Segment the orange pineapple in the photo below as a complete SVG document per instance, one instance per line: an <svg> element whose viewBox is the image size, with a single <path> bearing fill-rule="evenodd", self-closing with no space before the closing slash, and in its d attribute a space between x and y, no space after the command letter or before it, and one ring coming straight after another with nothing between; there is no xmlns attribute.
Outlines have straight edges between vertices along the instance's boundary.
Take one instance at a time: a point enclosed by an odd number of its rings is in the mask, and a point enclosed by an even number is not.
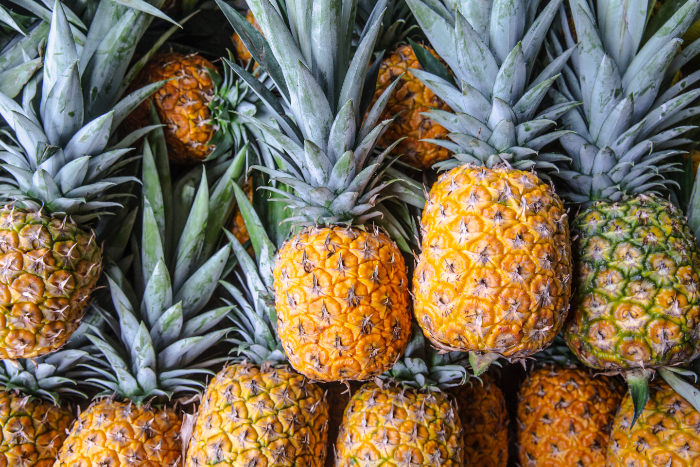
<svg viewBox="0 0 700 467"><path fill-rule="evenodd" d="M237 33L234 33L232 37L235 53L236 58L245 65L251 60L252 56L246 47ZM256 20L251 10L248 10L245 17L247 21L253 25L258 31L262 33L262 31L259 24ZM257 63L253 66L257 69Z"/></svg>

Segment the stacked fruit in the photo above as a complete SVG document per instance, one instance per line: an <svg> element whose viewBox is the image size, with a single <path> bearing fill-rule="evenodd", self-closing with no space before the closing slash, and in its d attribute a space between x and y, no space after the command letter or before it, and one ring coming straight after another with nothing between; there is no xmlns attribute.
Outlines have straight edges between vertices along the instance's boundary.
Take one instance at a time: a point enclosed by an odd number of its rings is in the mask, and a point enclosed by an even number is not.
<svg viewBox="0 0 700 467"><path fill-rule="evenodd" d="M534 466L700 466L700 394L693 365L700 352L700 191L680 168L695 145L699 71L693 69L700 41L690 42L700 11L699 0L621 2L614 0L296 0L292 2L261 0L204 2L153 0L10 0L0 6L0 350L0 465L23 467L230 466L498 466Z"/></svg>

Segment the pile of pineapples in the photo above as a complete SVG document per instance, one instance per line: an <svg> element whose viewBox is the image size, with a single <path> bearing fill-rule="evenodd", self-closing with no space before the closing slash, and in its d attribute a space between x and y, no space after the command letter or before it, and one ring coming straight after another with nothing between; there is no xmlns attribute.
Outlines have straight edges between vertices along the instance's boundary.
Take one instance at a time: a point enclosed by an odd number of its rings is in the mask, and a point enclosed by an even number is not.
<svg viewBox="0 0 700 467"><path fill-rule="evenodd" d="M700 467L700 247L700 182L695 183L700 87L700 0L54 0L6 0L0 8L0 467L328 467L507 467Z"/></svg>

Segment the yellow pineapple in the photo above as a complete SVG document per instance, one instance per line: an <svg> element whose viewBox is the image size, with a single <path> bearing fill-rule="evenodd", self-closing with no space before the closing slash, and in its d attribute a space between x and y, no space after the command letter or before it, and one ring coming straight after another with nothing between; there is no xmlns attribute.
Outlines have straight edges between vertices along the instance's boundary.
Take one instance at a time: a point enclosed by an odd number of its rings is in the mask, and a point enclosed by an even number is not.
<svg viewBox="0 0 700 467"><path fill-rule="evenodd" d="M635 412L630 394L625 396L614 420L610 442L607 451L607 467L652 467L659 466L682 467L700 467L700 435L697 430L700 423L700 413L684 398L668 385L665 381L658 380L649 383L649 399L636 422L632 424Z"/></svg>
<svg viewBox="0 0 700 467"><path fill-rule="evenodd" d="M566 135L568 131L553 131L554 121L574 106L539 109L543 98L554 83L564 62L558 63L536 75L531 73L546 31L556 15L561 0L548 3L537 16L518 13L482 17L480 11L511 11L514 3L503 0L489 0L478 8L455 11L457 28L439 13L450 8L450 2L439 5L419 0L406 0L413 14L438 54L451 66L450 72L433 63L433 73L414 69L412 74L446 101L455 113L434 109L429 112L429 117L449 130L448 139L435 142L454 151L454 158L437 163L435 167L444 172L432 188L421 219L422 249L413 279L414 315L428 338L443 351L470 351L475 374L480 374L495 358L523 359L547 346L562 327L568 307L572 263L566 210L552 187L545 182L548 173L563 156L542 150L546 145ZM458 88L444 79L451 72ZM463 58L479 57L479 64ZM490 37L490 44L483 43L481 37Z"/></svg>
<svg viewBox="0 0 700 467"><path fill-rule="evenodd" d="M536 369L530 372L520 391L518 410L518 438L520 463L525 467L605 467L605 455L609 440L613 419L622 399L624 391L622 384L614 378L601 375L594 375L590 370L584 369L548 366Z"/></svg>
<svg viewBox="0 0 700 467"><path fill-rule="evenodd" d="M262 187L276 193L287 210L288 222L299 229L280 249L274 265L274 289L279 335L290 362L297 371L314 380L323 381L369 380L390 368L405 349L410 335L410 318L407 270L399 245L408 252L409 233L391 212L407 212L405 203L422 204L421 192L415 193L408 178L389 169L390 178L383 178L380 171L391 148L376 156L372 155L378 139L390 121L379 121L383 108L398 82L389 87L363 120L359 107L364 78L380 28L382 14L376 15L353 58L349 60L354 19L339 29L330 15L312 16L320 23L310 27L311 34L322 34L330 28L339 40L329 42L338 49L327 50L326 60L307 63L312 69L297 70L301 53L299 25L310 19L293 18L302 11L293 11L288 25L274 12L252 0L248 3L267 36L271 52L279 63L286 82L298 84L282 91L294 94L289 116L280 119L281 131L257 119L247 119L275 144L274 151L285 151L277 158L280 167L254 166L275 181L292 187L293 193L271 186ZM267 107L282 110L281 101L274 100ZM340 5L344 0L335 0L337 11L355 7ZM324 36L305 38L309 41L326 41ZM308 8L328 8L313 5L311 0ZM261 96L262 100L275 98L271 95ZM387 204L385 196L391 198L393 205Z"/></svg>
<svg viewBox="0 0 700 467"><path fill-rule="evenodd" d="M411 69L421 69L414 51L409 44L399 44L382 62L380 66L374 99L378 99L381 95L400 75L404 74L389 100L381 118L389 119L395 116L394 120L379 141L379 146L388 147L399 138L405 138L391 152L397 155L401 154L404 161L418 168L427 169L437 162L447 159L451 153L448 149L429 142L420 141L424 139L442 139L450 132L423 114L433 108L450 111L450 107L411 73ZM435 51L426 45L427 50L437 58Z"/></svg>
<svg viewBox="0 0 700 467"><path fill-rule="evenodd" d="M492 377L487 374L480 375L481 381L471 381L467 384L456 387L448 391L454 398L458 407L458 414L463 427L464 453L464 465L470 466L493 467L505 467L508 463L508 428L509 420L504 396Z"/></svg>
<svg viewBox="0 0 700 467"><path fill-rule="evenodd" d="M215 99L216 87L209 70L217 69L212 63L198 55L185 55L178 53L168 53L154 56L141 71L132 86L138 87L163 80L170 80L151 96L160 120L166 127L165 135L171 161L180 164L202 162L214 149L209 143L216 131L209 104ZM132 130L145 127L150 124L149 100L139 106L126 120L126 125Z"/></svg>
<svg viewBox="0 0 700 467"><path fill-rule="evenodd" d="M551 188L532 173L503 168L486 168L463 165L443 174L432 188L422 219L423 240L422 250L414 276L414 313L423 330L435 345L442 349L494 354L510 358L525 358L548 345L563 325L570 291L571 257L566 212L561 201Z"/></svg>
<svg viewBox="0 0 700 467"><path fill-rule="evenodd" d="M274 318L274 301L267 286L273 281L269 267L275 257L276 247L269 239L258 214L254 211L245 191L236 186L234 190L242 215L254 241L256 263L235 238L231 240L234 253L242 270L241 287L225 282L221 282L241 308L234 322L230 340L238 354L209 384L200 405L184 465L188 467L202 467L207 465L234 466L274 465L285 466L324 467L329 427L329 407L322 388L290 368L276 332ZM265 218L265 223L278 222L274 212Z"/></svg>

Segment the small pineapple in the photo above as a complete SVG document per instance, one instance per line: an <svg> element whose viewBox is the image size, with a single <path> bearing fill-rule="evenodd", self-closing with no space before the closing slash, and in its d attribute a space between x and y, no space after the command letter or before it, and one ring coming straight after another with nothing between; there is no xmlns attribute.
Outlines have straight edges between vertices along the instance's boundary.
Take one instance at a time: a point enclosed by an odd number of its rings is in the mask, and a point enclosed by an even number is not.
<svg viewBox="0 0 700 467"><path fill-rule="evenodd" d="M478 378L482 381L471 381L467 384L447 390L454 398L458 408L458 413L463 429L464 451L464 465L469 466L496 467L506 467L508 463L508 429L509 419L503 394L493 378L488 374L483 374Z"/></svg>
<svg viewBox="0 0 700 467"><path fill-rule="evenodd" d="M657 466L694 467L700 465L700 436L697 428L700 423L700 412L683 397L664 381L653 381L649 388L649 399L635 424L635 409L630 395L625 396L614 420L610 442L607 451L607 467L653 467Z"/></svg>
<svg viewBox="0 0 700 467"><path fill-rule="evenodd" d="M232 240L233 249L245 277L245 287L239 288L224 281L223 286L231 293L241 310L234 320L233 329L236 337L228 340L235 344L239 355L210 382L202 400L185 460L185 467L195 467L215 464L225 466L281 465L315 467L323 467L327 450L329 408L321 388L293 370L288 364L277 333L274 318L274 301L268 289L272 282L271 272L265 265L273 264L276 248L268 238L261 221L248 200L245 192L235 186L238 205L255 241L257 265L236 239ZM276 219L265 219L272 223Z"/></svg>
<svg viewBox="0 0 700 467"><path fill-rule="evenodd" d="M428 139L444 139L450 132L432 120L424 114L433 108L449 112L449 106L411 73L411 69L422 69L410 44L400 44L381 62L376 87L375 100L379 98L390 84L399 79L399 84L392 94L381 118L383 120L390 119L395 116L393 123L388 127L378 144L383 147L391 146L394 141L404 138L393 150L393 154L402 155L402 160L411 165L423 169L428 169L433 165L450 157L450 152L447 148L421 140ZM426 45L425 49L438 59L434 50Z"/></svg>
<svg viewBox="0 0 700 467"><path fill-rule="evenodd" d="M234 33L232 37L234 48L236 58L244 65L245 65L251 60L252 56L237 33ZM262 31L251 10L248 10L244 18L257 30L262 33ZM257 67L257 63L253 66Z"/></svg>
<svg viewBox="0 0 700 467"><path fill-rule="evenodd" d="M201 358L231 330L214 328L234 309L231 305L205 310L221 277L226 274L226 265L231 249L228 242L215 251L227 214L232 210L232 194L234 182L241 174L234 171L236 158L210 188L204 170L192 170L172 191L163 132L160 128L154 131L154 154L148 141L144 145L142 164L143 202L141 213L140 238L131 232L131 262L123 264L128 273L111 261L107 273L114 312L105 311L97 302L92 305L111 325L114 337L96 330L86 335L102 355L90 367L96 373L89 381L105 389L90 406L80 414L58 456L54 467L144 466L157 467L180 466L183 449L181 436L182 414L168 401L199 393L203 386L199 375L214 375L207 368L221 360ZM237 157L245 157L246 147Z"/></svg>
<svg viewBox="0 0 700 467"><path fill-rule="evenodd" d="M107 21L90 29L84 43L76 45L71 26L60 0L54 4L44 58L43 71L30 77L16 101L0 91L0 114L14 134L0 135L5 150L0 198L5 205L0 209L0 359L36 358L61 348L77 328L102 271L101 246L86 223L121 206L118 201L125 197L123 185L136 179L118 174L133 139L129 136L120 141L113 137L115 128L143 99L163 83L156 83L136 91L120 100L119 89L137 40L151 21L147 14L106 1L99 6L119 17L119 22ZM129 27L133 37L128 38L119 31ZM15 79L11 74L0 75L0 79Z"/></svg>
<svg viewBox="0 0 700 467"><path fill-rule="evenodd" d="M547 67L539 76L530 77L537 53L562 0L553 0L536 16L536 2L516 0L467 1L450 22L443 16L450 8L424 3L420 0L406 0L431 43L462 85L460 90L447 80L448 71L435 74L413 69L412 73L451 107L455 114L436 109L426 115L449 130L448 139L431 141L455 152L455 158L435 164L437 169L446 170L431 189L421 220L422 249L413 279L415 316L427 337L441 350L471 352L475 371L478 375L498 356L522 360L547 346L563 326L570 292L571 258L566 210L553 189L529 169L550 170L564 156L541 151L544 146L569 132L551 130L555 119L573 106L552 107L535 117L540 103L559 75L563 62Z"/></svg>
<svg viewBox="0 0 700 467"><path fill-rule="evenodd" d="M624 394L623 386L615 378L601 375L595 375L588 369L550 365L532 370L520 389L518 409L518 441L520 463L525 467L569 467L573 465L581 467L605 467L605 456L614 417Z"/></svg>
<svg viewBox="0 0 700 467"><path fill-rule="evenodd" d="M410 347L411 352L403 357L389 372L373 382L365 383L352 397L346 409L336 444L336 467L349 467L361 465L396 465L458 467L464 466L464 434L458 408L450 395L442 390L465 383L468 376L465 359L455 354L441 355L431 349L420 331L415 329Z"/></svg>
<svg viewBox="0 0 700 467"><path fill-rule="evenodd" d="M556 103L563 106L579 99L584 103L562 116L563 123L576 131L561 137L560 142L572 160L559 165L560 192L580 213L572 224L575 257L573 305L563 332L566 341L582 362L594 368L623 373L630 385L638 416L647 401L646 384L653 373L669 366L687 363L700 354L700 259L695 238L682 212L656 193L675 183L662 177L678 169L666 159L685 153L678 148L686 143L681 136L694 127L676 125L697 110L685 108L700 95L700 90L688 90L688 78L669 86L670 77L700 50L697 43L678 54L683 35L700 11L700 4L695 1L684 2L670 19L640 47L646 28L629 25L647 25L648 4L632 9L623 8L616 0L598 0L597 21L585 0L573 0L571 10L579 43L577 58L551 95ZM552 35L549 49L554 60L561 60L564 47L574 43L567 21L561 21L561 36Z"/></svg>
<svg viewBox="0 0 700 467"><path fill-rule="evenodd" d="M272 141L269 146L280 168L254 167L294 189L294 193L266 187L280 196L288 208L288 221L299 227L298 233L280 248L274 267L274 286L279 335L290 362L297 371L316 381L369 380L390 368L406 347L410 333L409 293L406 266L397 241L408 251L407 232L380 196L395 196L394 213L407 213L406 198L419 206L421 194L409 196L402 177L391 172L392 180L382 179L377 174L389 150L376 157L371 153L389 122L378 123L382 110L398 82L389 87L364 119L359 111L364 78L378 34L382 14L377 14L353 57L349 60L354 18L339 29L341 11L355 11L350 0L334 0L331 14L306 16L308 11L324 11L328 8L309 0L297 9L288 11L290 29L274 8L264 1L250 0L248 4L261 26L269 52L266 67L276 61L270 77L282 75L277 85L294 118L284 115L282 103L271 95L261 97L270 109L278 109L281 131L256 119L247 119ZM320 42L324 45L313 53L323 55L305 56L306 45ZM218 2L231 21L237 13L222 2ZM305 29L307 21L310 33L324 36L306 41ZM242 77L250 76L240 67L234 70ZM334 39L327 42L325 35L329 30ZM233 28L241 28L239 22L232 20Z"/></svg>

